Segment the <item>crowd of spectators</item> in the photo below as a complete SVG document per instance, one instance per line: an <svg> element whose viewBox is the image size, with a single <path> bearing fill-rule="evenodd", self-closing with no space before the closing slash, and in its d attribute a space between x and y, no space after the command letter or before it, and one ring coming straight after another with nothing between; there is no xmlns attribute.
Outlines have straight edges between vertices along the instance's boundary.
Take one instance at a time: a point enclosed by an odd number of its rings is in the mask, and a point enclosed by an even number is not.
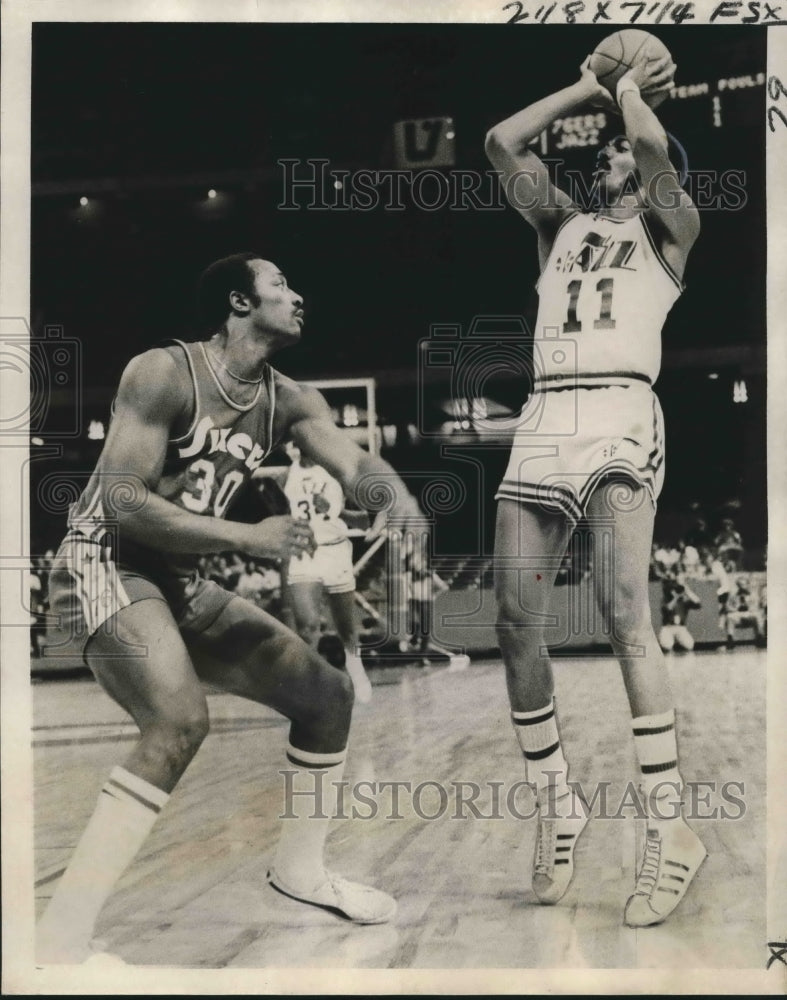
<svg viewBox="0 0 787 1000"><path fill-rule="evenodd" d="M44 555L32 557L30 569L27 574L27 587L29 596L28 605L31 626L30 635L30 647L32 656L40 656L40 650L43 639L43 630L40 625L45 622L48 611L48 596L49 578L55 555L54 550L48 549Z"/></svg>
<svg viewBox="0 0 787 1000"><path fill-rule="evenodd" d="M710 576L721 578L721 574L736 573L742 569L744 551L743 540L732 519L727 517L722 520L720 529L714 536L708 529L706 520L702 517L697 517L684 536L674 544L654 543L651 557L650 570L651 579L657 580L676 573L681 573L691 578L700 579Z"/></svg>
<svg viewBox="0 0 787 1000"><path fill-rule="evenodd" d="M714 581L723 624L730 636L730 629L758 614L757 633L764 632L764 584L753 589L748 576L741 572L744 550L743 540L732 518L724 516L715 534L710 531L705 517L697 516L681 538L675 544L653 543L649 579L663 582L665 606L690 581ZM275 562L262 559L249 560L237 553L229 552L201 558L199 567L204 577L251 601L264 610L286 621L286 612L282 599L282 579ZM55 553L50 549L33 559L29 576L29 608L31 624L31 655L40 655L48 606L48 579ZM493 586L493 568L492 559L437 558L432 568L450 589L479 589ZM583 542L582 532L577 532L557 574L557 584L577 583L592 576L592 548ZM388 587L384 585L384 560L381 556L370 564L358 580L359 595L367 608L385 601Z"/></svg>
<svg viewBox="0 0 787 1000"><path fill-rule="evenodd" d="M282 582L280 573L275 562L263 559L244 559L239 553L224 553L211 556L202 557L199 562L200 572L207 579L212 580L224 588L250 601L259 607L281 618L281 594Z"/></svg>
<svg viewBox="0 0 787 1000"><path fill-rule="evenodd" d="M744 546L742 537L731 517L724 517L717 532L712 534L704 517L697 516L683 538L673 545L654 543L650 563L650 579L662 582L662 628L659 639L663 649L678 647L689 650L694 645L686 625L689 612L702 606L691 588L695 581L706 581L714 584L720 623L728 649L735 645L735 629L748 628L753 630L756 645L765 645L767 636L767 590L764 580L743 570Z"/></svg>

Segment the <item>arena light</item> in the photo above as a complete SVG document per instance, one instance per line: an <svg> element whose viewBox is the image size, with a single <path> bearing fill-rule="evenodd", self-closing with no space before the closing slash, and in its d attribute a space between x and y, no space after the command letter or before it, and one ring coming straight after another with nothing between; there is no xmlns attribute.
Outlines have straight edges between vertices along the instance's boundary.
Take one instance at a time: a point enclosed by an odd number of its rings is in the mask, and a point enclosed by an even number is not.
<svg viewBox="0 0 787 1000"><path fill-rule="evenodd" d="M448 401L449 410L457 421L468 416L471 411L471 400L465 397L454 397Z"/></svg>
<svg viewBox="0 0 787 1000"><path fill-rule="evenodd" d="M485 419L489 416L487 402L484 397L477 397L472 399L471 404L471 415L474 420Z"/></svg>
<svg viewBox="0 0 787 1000"><path fill-rule="evenodd" d="M713 380L718 380L719 376L720 375L716 372L710 372L712 373L708 373L708 379Z"/></svg>
<svg viewBox="0 0 787 1000"><path fill-rule="evenodd" d="M76 203L68 212L71 219L80 225L86 225L99 222L104 214L105 204L101 199L86 195L83 195L78 198Z"/></svg>
<svg viewBox="0 0 787 1000"><path fill-rule="evenodd" d="M207 222L214 222L227 218L233 207L233 197L231 193L220 188L212 187L195 195L193 203L193 210L198 217Z"/></svg>
<svg viewBox="0 0 787 1000"><path fill-rule="evenodd" d="M43 446L45 441L41 438L36 436L31 438L31 444L35 446Z"/></svg>
<svg viewBox="0 0 787 1000"><path fill-rule="evenodd" d="M353 404L345 404L342 408L342 424L346 427L355 427L359 426L360 421L357 407Z"/></svg>
<svg viewBox="0 0 787 1000"><path fill-rule="evenodd" d="M308 380L303 383L320 390L326 398L335 422L341 427L356 431L355 440L369 450L371 454L377 454L382 439L377 422L376 395L376 381L372 378L349 378L342 379Z"/></svg>

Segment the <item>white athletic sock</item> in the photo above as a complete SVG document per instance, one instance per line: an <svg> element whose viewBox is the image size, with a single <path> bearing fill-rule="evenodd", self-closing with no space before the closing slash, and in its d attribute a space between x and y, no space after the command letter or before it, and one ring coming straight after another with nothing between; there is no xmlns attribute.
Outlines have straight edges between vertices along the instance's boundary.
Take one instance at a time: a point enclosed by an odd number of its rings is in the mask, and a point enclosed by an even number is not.
<svg viewBox="0 0 787 1000"><path fill-rule="evenodd" d="M632 722L636 755L639 763L642 789L650 801L650 811L657 818L671 818L678 814L683 781L678 770L678 757L675 727L675 717L674 708L662 713L634 718Z"/></svg>
<svg viewBox="0 0 787 1000"><path fill-rule="evenodd" d="M371 698L372 691L371 684L365 670L361 657L352 650L345 648L345 665L347 672L353 683L356 699L359 702L367 703Z"/></svg>
<svg viewBox="0 0 787 1000"><path fill-rule="evenodd" d="M80 955L88 946L99 913L121 875L137 854L170 795L121 767L114 767L100 794L97 806L38 925L38 955L41 962L49 963L81 961Z"/></svg>
<svg viewBox="0 0 787 1000"><path fill-rule="evenodd" d="M536 785L537 796L541 804L545 799L545 791L560 799L569 792L567 783L568 769L561 747L556 718L556 708L554 699L545 706L535 711L523 712L512 711L511 715L517 737L525 759L527 780Z"/></svg>
<svg viewBox="0 0 787 1000"><path fill-rule="evenodd" d="M296 771L287 787L290 793L286 802L280 837L273 867L282 880L298 891L309 892L321 884L325 876L323 853L330 822L336 811L337 793L336 783L342 780L347 749L334 753L315 753L303 751L289 744L286 753L290 768Z"/></svg>

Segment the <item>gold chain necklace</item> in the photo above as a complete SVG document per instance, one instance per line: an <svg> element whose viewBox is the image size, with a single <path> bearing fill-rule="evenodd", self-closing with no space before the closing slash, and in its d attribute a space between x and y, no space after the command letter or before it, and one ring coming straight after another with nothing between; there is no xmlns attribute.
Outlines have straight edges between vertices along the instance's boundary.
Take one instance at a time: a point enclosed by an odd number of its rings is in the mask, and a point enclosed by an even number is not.
<svg viewBox="0 0 787 1000"><path fill-rule="evenodd" d="M208 352L215 362L217 364L222 368L232 377L238 381L245 384L258 385L261 383L264 377L264 372L258 379L248 379L238 375L228 368L226 364L219 359L211 349L207 347Z"/></svg>

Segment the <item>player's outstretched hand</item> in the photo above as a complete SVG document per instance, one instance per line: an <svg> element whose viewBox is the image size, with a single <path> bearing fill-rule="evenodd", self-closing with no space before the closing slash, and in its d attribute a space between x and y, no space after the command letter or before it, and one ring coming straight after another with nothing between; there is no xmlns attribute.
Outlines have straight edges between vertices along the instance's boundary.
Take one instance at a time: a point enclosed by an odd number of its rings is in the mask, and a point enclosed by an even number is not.
<svg viewBox="0 0 787 1000"><path fill-rule="evenodd" d="M674 84L674 76L677 68L670 55L666 55L656 58L644 59L637 63L623 75L621 79L631 79L637 86L643 96L652 96L658 93L671 90Z"/></svg>
<svg viewBox="0 0 787 1000"><path fill-rule="evenodd" d="M306 553L313 554L316 548L313 532L307 521L293 518L288 515L278 515L266 518L254 525L250 526L249 541L245 549L248 555L264 558L283 560Z"/></svg>
<svg viewBox="0 0 787 1000"><path fill-rule="evenodd" d="M399 532L420 533L428 529L428 522L417 502L410 494L397 500L392 509L381 511L376 515L365 539L370 542L387 531L395 530Z"/></svg>
<svg viewBox="0 0 787 1000"><path fill-rule="evenodd" d="M599 83L595 74L590 68L591 56L588 56L580 67L580 82L587 92L587 101L595 107L619 113L620 110L615 99L611 93Z"/></svg>
<svg viewBox="0 0 787 1000"><path fill-rule="evenodd" d="M392 543L395 538L401 547L401 552L413 569L419 571L429 557L429 523L416 501L411 495L399 498L391 510L378 513L366 537L368 543L385 533Z"/></svg>

